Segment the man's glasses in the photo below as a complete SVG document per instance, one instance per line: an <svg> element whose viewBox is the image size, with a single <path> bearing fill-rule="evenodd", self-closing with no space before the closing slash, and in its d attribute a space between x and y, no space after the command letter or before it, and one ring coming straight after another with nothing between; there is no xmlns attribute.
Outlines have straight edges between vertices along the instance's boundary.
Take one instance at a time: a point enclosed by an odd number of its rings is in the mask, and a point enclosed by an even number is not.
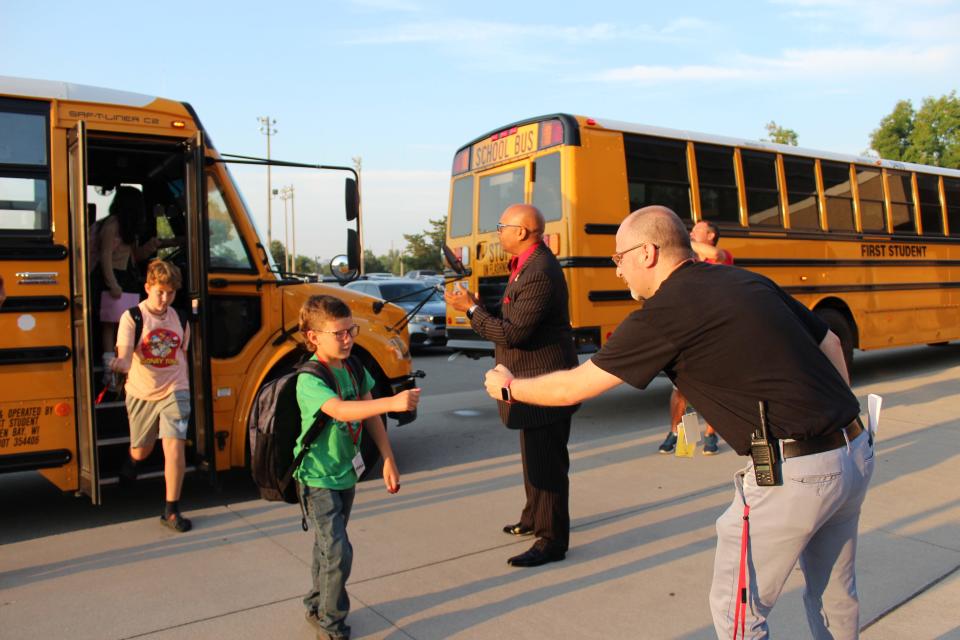
<svg viewBox="0 0 960 640"><path fill-rule="evenodd" d="M333 334L337 340L344 340L348 335L354 339L359 333L360 329L359 325L355 324L348 328L334 331L316 331L316 333L324 333Z"/></svg>
<svg viewBox="0 0 960 640"><path fill-rule="evenodd" d="M647 241L643 241L638 244L631 247L621 252L615 253L611 256L612 260L617 267L619 267L622 261L625 254L647 244L652 245L655 249L659 250L659 246L653 243Z"/></svg>
<svg viewBox="0 0 960 640"><path fill-rule="evenodd" d="M505 228L511 227L520 228L526 228L522 225L512 224L504 224L498 222L496 225L496 230L499 234Z"/></svg>

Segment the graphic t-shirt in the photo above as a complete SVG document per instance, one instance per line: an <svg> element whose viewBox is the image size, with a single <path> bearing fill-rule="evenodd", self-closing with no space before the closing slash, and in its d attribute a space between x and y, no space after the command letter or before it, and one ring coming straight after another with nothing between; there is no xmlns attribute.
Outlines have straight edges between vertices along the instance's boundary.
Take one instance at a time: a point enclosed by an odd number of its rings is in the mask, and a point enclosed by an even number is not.
<svg viewBox="0 0 960 640"><path fill-rule="evenodd" d="M169 308L160 316L150 312L144 300L138 305L144 320L140 343L135 345L134 354L124 391L132 397L152 401L159 400L178 390L189 390L189 383L186 352L189 340L189 326L182 328L176 310ZM119 321L117 344L122 347L132 345L135 339L135 322L126 310Z"/></svg>
<svg viewBox="0 0 960 640"><path fill-rule="evenodd" d="M328 424L314 441L293 477L306 486L338 490L349 489L357 483L357 477L351 462L358 451L363 434L359 422L349 424L331 419ZM332 369L337 389L332 389L319 377L305 373L298 375L296 393L301 415L302 427L294 451L295 456L300 452L303 437L311 426L324 403L334 398L350 401L359 399L374 388L374 379L364 368L355 381L345 366Z"/></svg>

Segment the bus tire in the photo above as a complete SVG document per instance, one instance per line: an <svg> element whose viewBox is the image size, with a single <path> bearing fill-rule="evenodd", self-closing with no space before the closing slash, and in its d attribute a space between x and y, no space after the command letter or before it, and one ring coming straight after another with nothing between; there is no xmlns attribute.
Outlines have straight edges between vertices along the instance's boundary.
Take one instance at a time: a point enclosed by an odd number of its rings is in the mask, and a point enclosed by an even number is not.
<svg viewBox="0 0 960 640"><path fill-rule="evenodd" d="M828 308L819 308L814 312L819 318L826 322L830 329L840 340L844 359L849 376L852 367L854 345L853 332L847 319L842 312L836 309L827 307Z"/></svg>

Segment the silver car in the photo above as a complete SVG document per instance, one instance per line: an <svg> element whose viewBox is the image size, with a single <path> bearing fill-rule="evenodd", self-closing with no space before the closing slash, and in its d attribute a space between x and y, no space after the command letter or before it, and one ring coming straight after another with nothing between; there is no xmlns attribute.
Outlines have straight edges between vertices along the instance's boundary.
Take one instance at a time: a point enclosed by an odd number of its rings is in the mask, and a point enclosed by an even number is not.
<svg viewBox="0 0 960 640"><path fill-rule="evenodd" d="M446 345L446 304L440 291L423 280L414 280L406 278L390 278L392 279L360 280L347 284L346 288L363 293L382 300L389 301L409 311L418 305L425 297L429 297L428 301L419 309L409 322L410 343L412 347L441 346Z"/></svg>

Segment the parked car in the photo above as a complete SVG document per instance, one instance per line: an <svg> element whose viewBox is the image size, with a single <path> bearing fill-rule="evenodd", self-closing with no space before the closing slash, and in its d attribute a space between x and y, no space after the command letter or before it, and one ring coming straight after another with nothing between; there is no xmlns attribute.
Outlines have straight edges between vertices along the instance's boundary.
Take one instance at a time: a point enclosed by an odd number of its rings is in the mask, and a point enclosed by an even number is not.
<svg viewBox="0 0 960 640"><path fill-rule="evenodd" d="M413 280L405 278L358 280L347 284L346 288L366 294L378 299L389 301L409 311L418 305L424 298L429 296L428 300L409 321L410 343L412 347L433 346L442 346L446 344L446 304L440 291L421 280Z"/></svg>
<svg viewBox="0 0 960 640"><path fill-rule="evenodd" d="M394 274L387 272L367 272L360 277L362 278L373 280L392 279L396 277Z"/></svg>
<svg viewBox="0 0 960 640"><path fill-rule="evenodd" d="M428 276L430 277L443 276L435 270L427 269L420 269L418 270L412 270L406 273L406 277L412 279L423 279Z"/></svg>

